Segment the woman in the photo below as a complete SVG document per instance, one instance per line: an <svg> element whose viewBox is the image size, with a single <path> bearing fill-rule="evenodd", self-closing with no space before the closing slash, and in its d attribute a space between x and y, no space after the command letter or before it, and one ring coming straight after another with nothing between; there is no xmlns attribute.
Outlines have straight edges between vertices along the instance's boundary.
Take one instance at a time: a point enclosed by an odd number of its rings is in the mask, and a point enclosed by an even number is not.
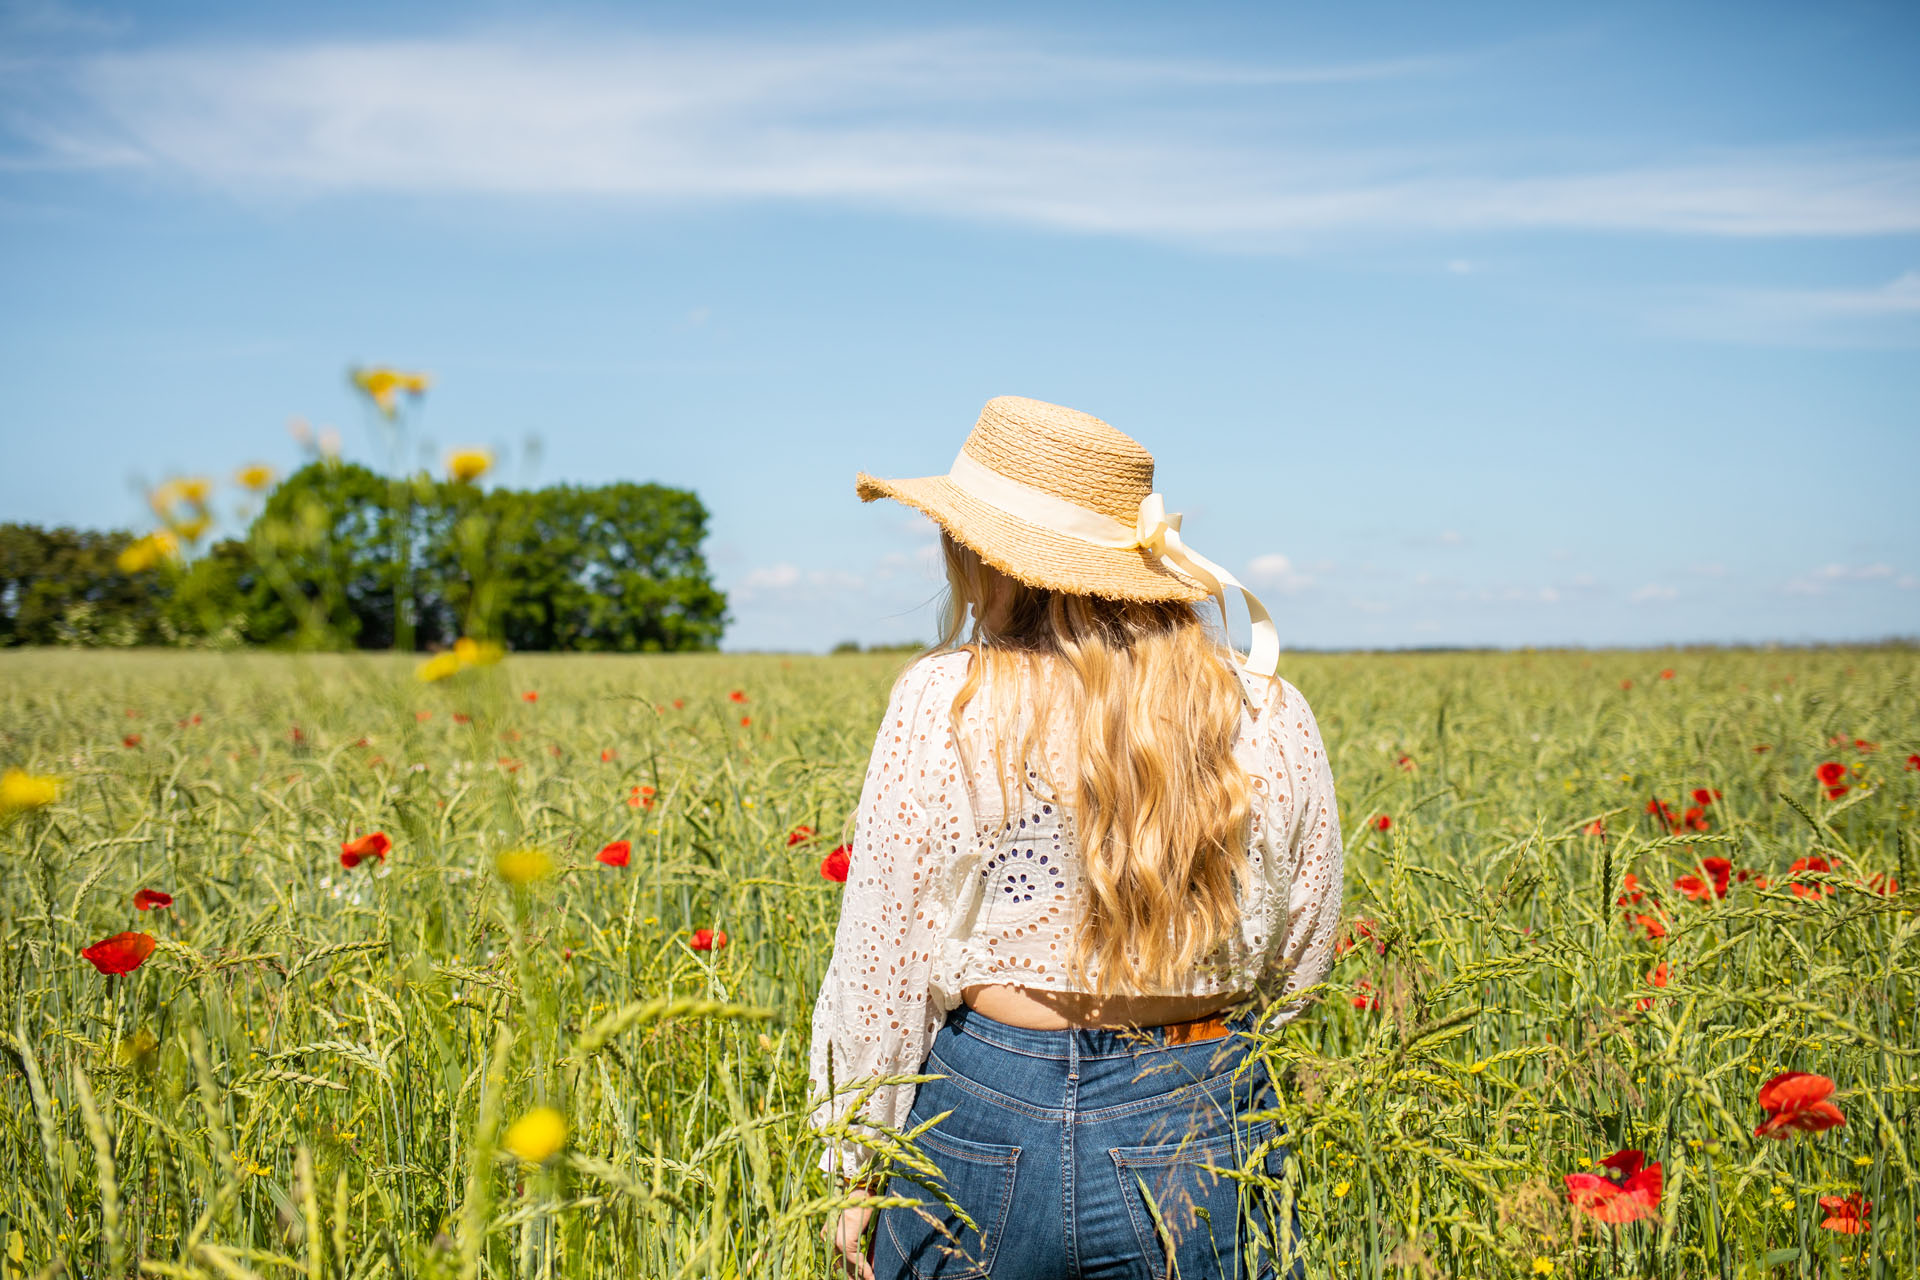
<svg viewBox="0 0 1920 1280"><path fill-rule="evenodd" d="M989 402L947 476L888 481L859 475L860 498L895 497L939 523L950 591L942 640L896 681L864 781L833 955L813 1015L812 1087L829 1170L858 1200L881 1188L872 1154L892 1156L890 1194L919 1200L920 1207L844 1208L824 1230L847 1274L878 1280L945 1277L1267 1277L1298 1261L1298 1220L1276 1194L1287 1156L1272 1121L1245 1118L1271 1106L1272 1084L1248 1043L1259 1012L1325 978L1339 913L1341 848L1333 785L1317 727L1301 694L1274 675L1278 639L1264 608L1230 574L1186 548L1152 488L1152 455L1098 418L1042 402L1007 396ZM1245 661L1204 625L1196 604L1232 585L1244 594L1254 623L1254 649ZM1296 1000L1275 1011L1268 1029L1301 1011ZM940 1077L921 1083L872 1081L918 1074Z"/></svg>

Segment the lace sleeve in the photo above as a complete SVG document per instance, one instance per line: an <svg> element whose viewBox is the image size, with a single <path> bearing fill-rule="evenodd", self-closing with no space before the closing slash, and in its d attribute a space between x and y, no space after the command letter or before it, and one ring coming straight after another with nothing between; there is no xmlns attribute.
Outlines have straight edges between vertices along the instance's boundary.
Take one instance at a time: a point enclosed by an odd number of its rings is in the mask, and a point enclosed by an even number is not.
<svg viewBox="0 0 1920 1280"><path fill-rule="evenodd" d="M1343 893L1343 849L1334 785L1324 744L1311 709L1299 692L1287 684L1283 696L1270 711L1275 718L1272 761L1276 782L1284 777L1285 789L1276 787L1273 793L1291 795L1291 821L1270 822L1266 829L1268 866L1277 883L1285 885L1286 913L1283 938L1258 986L1264 999L1281 999L1323 981L1331 969ZM1283 1010L1278 1021L1284 1022L1301 1013L1305 1002L1294 1002Z"/></svg>
<svg viewBox="0 0 1920 1280"><path fill-rule="evenodd" d="M913 1085L883 1085L863 1104L857 1117L848 1116L861 1080L917 1072L946 1012L929 1000L929 978L947 928L953 886L946 870L965 820L959 758L947 719L955 687L950 664L928 658L910 667L897 683L875 742L861 794L833 952L813 1013L810 1064L811 1120L816 1130L843 1116L897 1129L903 1128L917 1088ZM829 1136L821 1168L853 1177L867 1156L864 1145Z"/></svg>

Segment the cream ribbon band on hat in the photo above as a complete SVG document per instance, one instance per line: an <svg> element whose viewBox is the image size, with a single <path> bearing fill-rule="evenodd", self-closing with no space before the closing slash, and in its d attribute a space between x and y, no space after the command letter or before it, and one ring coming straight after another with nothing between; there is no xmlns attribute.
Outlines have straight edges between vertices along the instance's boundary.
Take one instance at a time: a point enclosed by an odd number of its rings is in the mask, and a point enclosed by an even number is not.
<svg viewBox="0 0 1920 1280"><path fill-rule="evenodd" d="M1241 593L1251 618L1251 649L1245 666L1259 676L1272 676L1277 668L1279 650L1277 629L1268 610L1254 593L1223 567L1186 547L1179 537L1181 514L1167 514L1161 494L1151 493L1141 499L1136 526L1131 529L1112 518L994 471L961 451L947 474L948 481L969 495L1024 522L1101 547L1116 549L1143 548L1207 587L1220 604L1223 622L1226 614L1225 588L1233 587Z"/></svg>

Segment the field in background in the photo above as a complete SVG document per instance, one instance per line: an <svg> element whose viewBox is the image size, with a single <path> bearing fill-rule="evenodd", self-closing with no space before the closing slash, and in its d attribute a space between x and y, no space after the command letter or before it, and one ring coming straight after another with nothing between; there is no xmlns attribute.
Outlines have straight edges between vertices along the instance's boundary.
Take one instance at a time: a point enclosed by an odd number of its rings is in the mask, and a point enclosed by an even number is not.
<svg viewBox="0 0 1920 1280"><path fill-rule="evenodd" d="M839 887L817 869L846 828L897 657L518 657L429 686L385 658L0 652L0 764L64 779L57 801L0 819L0 1275L160 1273L171 1276L823 1276L819 1226L830 1203L804 1120L808 1019L837 918ZM1298 1155L1293 1167L1313 1275L1911 1276L1916 1265L1920 826L1920 654L1889 650L1286 657L1282 670L1312 701L1331 752L1348 843L1347 916L1358 924L1320 1005L1267 1041ZM1664 1187L1652 1218L1616 1228L1572 1212L1562 1179L1625 1147L1663 1163ZM1759 1085L1789 1068L1831 1076L1846 1125L1781 1141L1757 1137ZM134 973L105 978L78 952L123 929L151 932L161 947ZM565 1117L566 1147L537 1167L507 1155L542 1135L508 1127L541 1105ZM1863 1234L1825 1230L1820 1198L1859 1194L1872 1205ZM516 887L499 876L496 856L523 847L548 853L554 874ZM379 829L393 839L388 857L343 869L340 842ZM632 842L625 869L594 860L615 839ZM136 912L141 888L172 894L169 909ZM693 950L698 929L725 931L724 947ZM1722 898L1707 857L1728 859Z"/></svg>

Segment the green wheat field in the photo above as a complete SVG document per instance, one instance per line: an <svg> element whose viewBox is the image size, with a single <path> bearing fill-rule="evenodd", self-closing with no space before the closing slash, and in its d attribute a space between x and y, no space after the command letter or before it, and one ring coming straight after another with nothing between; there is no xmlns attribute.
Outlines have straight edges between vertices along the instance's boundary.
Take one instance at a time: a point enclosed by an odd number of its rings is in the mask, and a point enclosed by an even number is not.
<svg viewBox="0 0 1920 1280"><path fill-rule="evenodd" d="M0 1271L7 1277L809 1277L829 1274L819 1229L836 1202L818 1167L804 1106L810 1012L835 933L840 887L819 866L848 828L879 714L902 656L513 657L430 685L387 657L16 651L0 653L0 768L17 769L0 828ZM1313 1276L1912 1276L1920 1263L1920 917L1920 654L1891 648L1763 651L1287 656L1281 669L1313 703L1332 756L1347 844L1348 945L1312 1010L1263 1041L1297 1157L1280 1193L1298 1198ZM1565 1181L1625 1148L1662 1164L1664 1186L1641 1220L1610 1225L1573 1208ZM1828 1076L1844 1126L1763 1138L1759 1087L1784 1070ZM151 934L157 947L132 973L105 976L80 951L125 930ZM340 844L378 830L392 849L344 868ZM624 868L595 858L614 840L631 842ZM171 895L171 907L135 910L141 889Z"/></svg>

